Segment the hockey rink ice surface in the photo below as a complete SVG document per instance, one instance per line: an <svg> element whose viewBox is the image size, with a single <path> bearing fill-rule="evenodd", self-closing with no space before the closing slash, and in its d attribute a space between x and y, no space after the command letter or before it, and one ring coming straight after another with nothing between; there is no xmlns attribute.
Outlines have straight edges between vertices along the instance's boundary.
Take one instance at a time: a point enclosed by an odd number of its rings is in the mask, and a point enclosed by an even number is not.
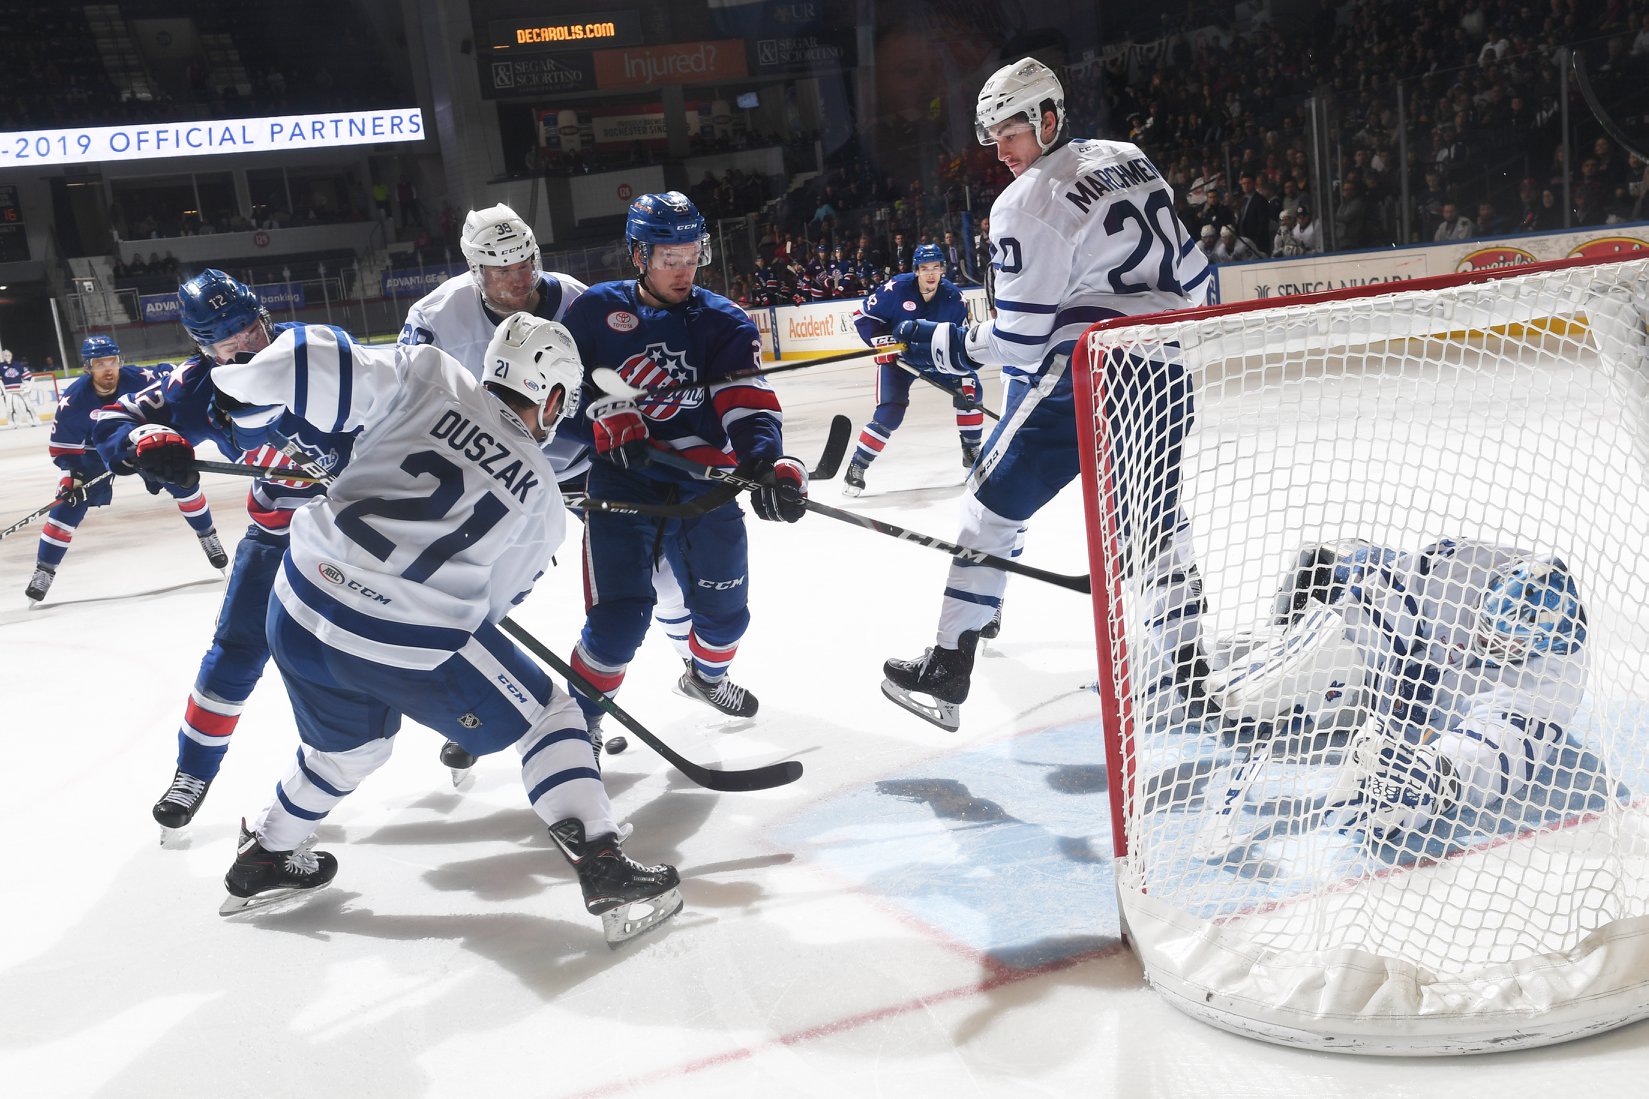
<svg viewBox="0 0 1649 1099"><path fill-rule="evenodd" d="M170 501L122 478L112 506L89 513L43 607L25 607L39 525L0 542L0 629L10 783L0 813L8 843L0 957L0 1093L22 1097L325 1096L1277 1096L1644 1095L1649 1065L1643 1024L1551 1049L1447 1060L1353 1058L1273 1047L1193 1022L1150 991L1117 932L1089 604L1082 596L1020 577L1010 582L1002 637L983 645L958 734L928 725L881 698L880 662L931 645L946 557L814 514L793 527L750 520L752 622L733 671L762 701L754 722L731 723L670 690L681 669L662 636L649 635L618 700L683 755L714 766L742 767L795 757L807 772L791 787L747 795L697 789L631 736L628 753L605 757L605 775L635 858L679 864L686 908L669 926L611 951L570 870L525 802L513 751L481 760L471 789L453 792L433 732L408 724L389 763L334 812L319 837L341 864L334 884L288 909L228 919L216 914L240 819L265 805L297 745L291 711L272 667L254 695L185 848L162 849L148 809L172 776L177 723L224 588ZM962 469L948 400L917 385L909 415L850 508L944 539L954 538ZM872 410L868 361L780 377L790 451L812 461L834 412L862 423ZM7 524L50 499L57 479L46 455L47 428L0 430L0 520ZM574 541L515 618L564 655L583 620ZM1076 485L1034 519L1024 561L1056 572L1087 571ZM206 490L227 543L245 529L245 481L212 475ZM842 505L839 480L813 490L820 501Z"/></svg>

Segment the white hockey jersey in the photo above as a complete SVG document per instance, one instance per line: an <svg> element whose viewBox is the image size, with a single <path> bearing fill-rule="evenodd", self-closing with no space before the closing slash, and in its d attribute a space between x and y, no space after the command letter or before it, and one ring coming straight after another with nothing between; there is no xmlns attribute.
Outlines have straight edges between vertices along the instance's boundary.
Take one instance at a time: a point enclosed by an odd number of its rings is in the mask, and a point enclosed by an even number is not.
<svg viewBox="0 0 1649 1099"><path fill-rule="evenodd" d="M350 462L323 498L299 511L292 522L290 550L273 589L287 611L321 642L357 656L397 667L431 669L450 657L484 621L496 622L527 594L565 535L565 513L554 470L520 420L448 354L428 346L366 348L339 343L329 330L318 327L288 331L247 363L218 368L213 380L220 389L255 406L279 406L326 430L362 428Z"/></svg>
<svg viewBox="0 0 1649 1099"><path fill-rule="evenodd" d="M479 378L484 367L485 350L502 319L486 307L473 277L467 273L451 277L410 307L398 342L404 345L433 345L457 359L473 376ZM561 322L569 306L588 289L584 283L566 274L547 272L540 276L540 303L535 315ZM544 446L560 481L584 472L589 467L589 446L576 440L552 437Z"/></svg>
<svg viewBox="0 0 1649 1099"><path fill-rule="evenodd" d="M1587 657L1583 628L1576 630L1573 643L1505 665L1484 659L1475 638L1478 611L1491 578L1506 563L1529 556L1529 551L1485 541L1447 538L1416 553L1397 554L1354 574L1342 604L1350 638L1360 646L1378 699L1377 714L1388 733L1414 742L1431 741L1454 763L1468 801L1479 806L1518 793L1546 760L1581 707L1587 685Z"/></svg>
<svg viewBox="0 0 1649 1099"><path fill-rule="evenodd" d="M1074 140L1038 159L997 197L990 212L990 239L995 275L996 319L969 332L967 352L979 362L1001 365L1006 374L1035 375L1056 345L1075 340L1087 326L1104 319L1198 306L1206 302L1210 267L1174 210L1172 190L1138 146L1122 141Z"/></svg>

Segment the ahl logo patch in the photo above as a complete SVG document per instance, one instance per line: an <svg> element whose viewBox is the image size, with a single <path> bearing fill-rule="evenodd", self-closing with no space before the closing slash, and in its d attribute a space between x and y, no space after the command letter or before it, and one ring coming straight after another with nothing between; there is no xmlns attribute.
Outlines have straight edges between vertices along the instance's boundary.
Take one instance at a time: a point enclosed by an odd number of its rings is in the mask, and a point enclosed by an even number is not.
<svg viewBox="0 0 1649 1099"><path fill-rule="evenodd" d="M335 586L344 586L347 582L347 577L339 567L332 563L323 561L318 565L317 570L322 579Z"/></svg>
<svg viewBox="0 0 1649 1099"><path fill-rule="evenodd" d="M639 319L632 313L625 311L615 311L607 316L606 323L614 331L624 333L634 331L639 325Z"/></svg>
<svg viewBox="0 0 1649 1099"><path fill-rule="evenodd" d="M676 351L661 343L649 344L643 352L628 359L618 367L618 373L629 384L642 389L649 389L667 385L696 381L685 362L685 353ZM638 402L639 411L648 418L661 421L669 420L684 408L696 408L704 401L703 389L677 390L656 400Z"/></svg>
<svg viewBox="0 0 1649 1099"><path fill-rule="evenodd" d="M917 307L915 302L911 300L907 300L902 303L902 309L908 312L915 312Z"/></svg>

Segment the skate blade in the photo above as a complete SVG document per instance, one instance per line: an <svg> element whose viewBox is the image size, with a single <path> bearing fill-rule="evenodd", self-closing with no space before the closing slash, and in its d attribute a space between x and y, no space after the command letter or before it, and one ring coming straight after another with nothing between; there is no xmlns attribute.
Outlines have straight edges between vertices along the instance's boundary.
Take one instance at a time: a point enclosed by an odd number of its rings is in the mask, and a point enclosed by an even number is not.
<svg viewBox="0 0 1649 1099"><path fill-rule="evenodd" d="M950 732L957 732L960 723L959 704L934 700L931 704L923 702L911 693L884 678L881 686L884 696L897 705L933 724Z"/></svg>
<svg viewBox="0 0 1649 1099"><path fill-rule="evenodd" d="M456 790L466 790L473 786L474 780L473 768L449 768L452 785Z"/></svg>
<svg viewBox="0 0 1649 1099"><path fill-rule="evenodd" d="M611 950L615 949L627 942L654 929L679 913L684 903L678 888L673 888L656 896L627 903L601 914L604 935ZM645 914L633 918L632 911L639 907L645 908Z"/></svg>
<svg viewBox="0 0 1649 1099"><path fill-rule="evenodd" d="M188 825L174 829L163 825L160 828L159 844L164 848L171 849L188 849L192 843L192 838Z"/></svg>
<svg viewBox="0 0 1649 1099"><path fill-rule="evenodd" d="M307 888L283 887L267 890L248 897L239 897L233 894L227 894L219 909L219 916L232 916L253 912L270 912L284 909L324 888L324 885Z"/></svg>
<svg viewBox="0 0 1649 1099"><path fill-rule="evenodd" d="M858 487L844 484L841 489L841 496L849 498L855 498L860 496L864 490Z"/></svg>

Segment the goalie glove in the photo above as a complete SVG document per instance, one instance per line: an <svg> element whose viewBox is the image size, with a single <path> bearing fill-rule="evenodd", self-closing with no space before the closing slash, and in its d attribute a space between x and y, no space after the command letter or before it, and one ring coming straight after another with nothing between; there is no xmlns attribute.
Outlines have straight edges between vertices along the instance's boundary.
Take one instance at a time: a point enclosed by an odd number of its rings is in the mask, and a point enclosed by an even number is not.
<svg viewBox="0 0 1649 1099"><path fill-rule="evenodd" d="M192 445L174 429L160 424L143 424L132 431L128 437L132 452L128 460L142 477L152 494L168 484L191 489L199 483L199 474L195 467L195 458Z"/></svg>
<svg viewBox="0 0 1649 1099"><path fill-rule="evenodd" d="M620 468L637 469L649 463L649 434L646 422L633 400L626 397L613 396L597 400L588 407L587 415L592 425L595 447L598 455Z"/></svg>
<svg viewBox="0 0 1649 1099"><path fill-rule="evenodd" d="M897 353L875 354L874 359L875 364L879 366L893 364L898 358ZM869 340L872 347L884 346L899 343L893 335L883 335Z"/></svg>
<svg viewBox="0 0 1649 1099"><path fill-rule="evenodd" d="M808 479L806 471L800 462L790 457L781 457L774 462L758 461L750 464L749 479L760 481L762 486L752 491L752 503L757 516L763 520L795 523L806 513Z"/></svg>
<svg viewBox="0 0 1649 1099"><path fill-rule="evenodd" d="M964 376L977 373L981 365L970 357L967 351L967 330L960 324L936 322L924 320L905 320L896 325L894 331L895 340L906 344L905 359L918 368L930 368L947 375Z"/></svg>
<svg viewBox="0 0 1649 1099"><path fill-rule="evenodd" d="M1457 805L1461 799L1460 783L1450 760L1439 753L1435 743L1414 744L1383 732L1377 721L1370 721L1354 736L1329 804L1345 806L1344 828L1361 828L1370 838L1388 842L1400 833L1419 830Z"/></svg>

